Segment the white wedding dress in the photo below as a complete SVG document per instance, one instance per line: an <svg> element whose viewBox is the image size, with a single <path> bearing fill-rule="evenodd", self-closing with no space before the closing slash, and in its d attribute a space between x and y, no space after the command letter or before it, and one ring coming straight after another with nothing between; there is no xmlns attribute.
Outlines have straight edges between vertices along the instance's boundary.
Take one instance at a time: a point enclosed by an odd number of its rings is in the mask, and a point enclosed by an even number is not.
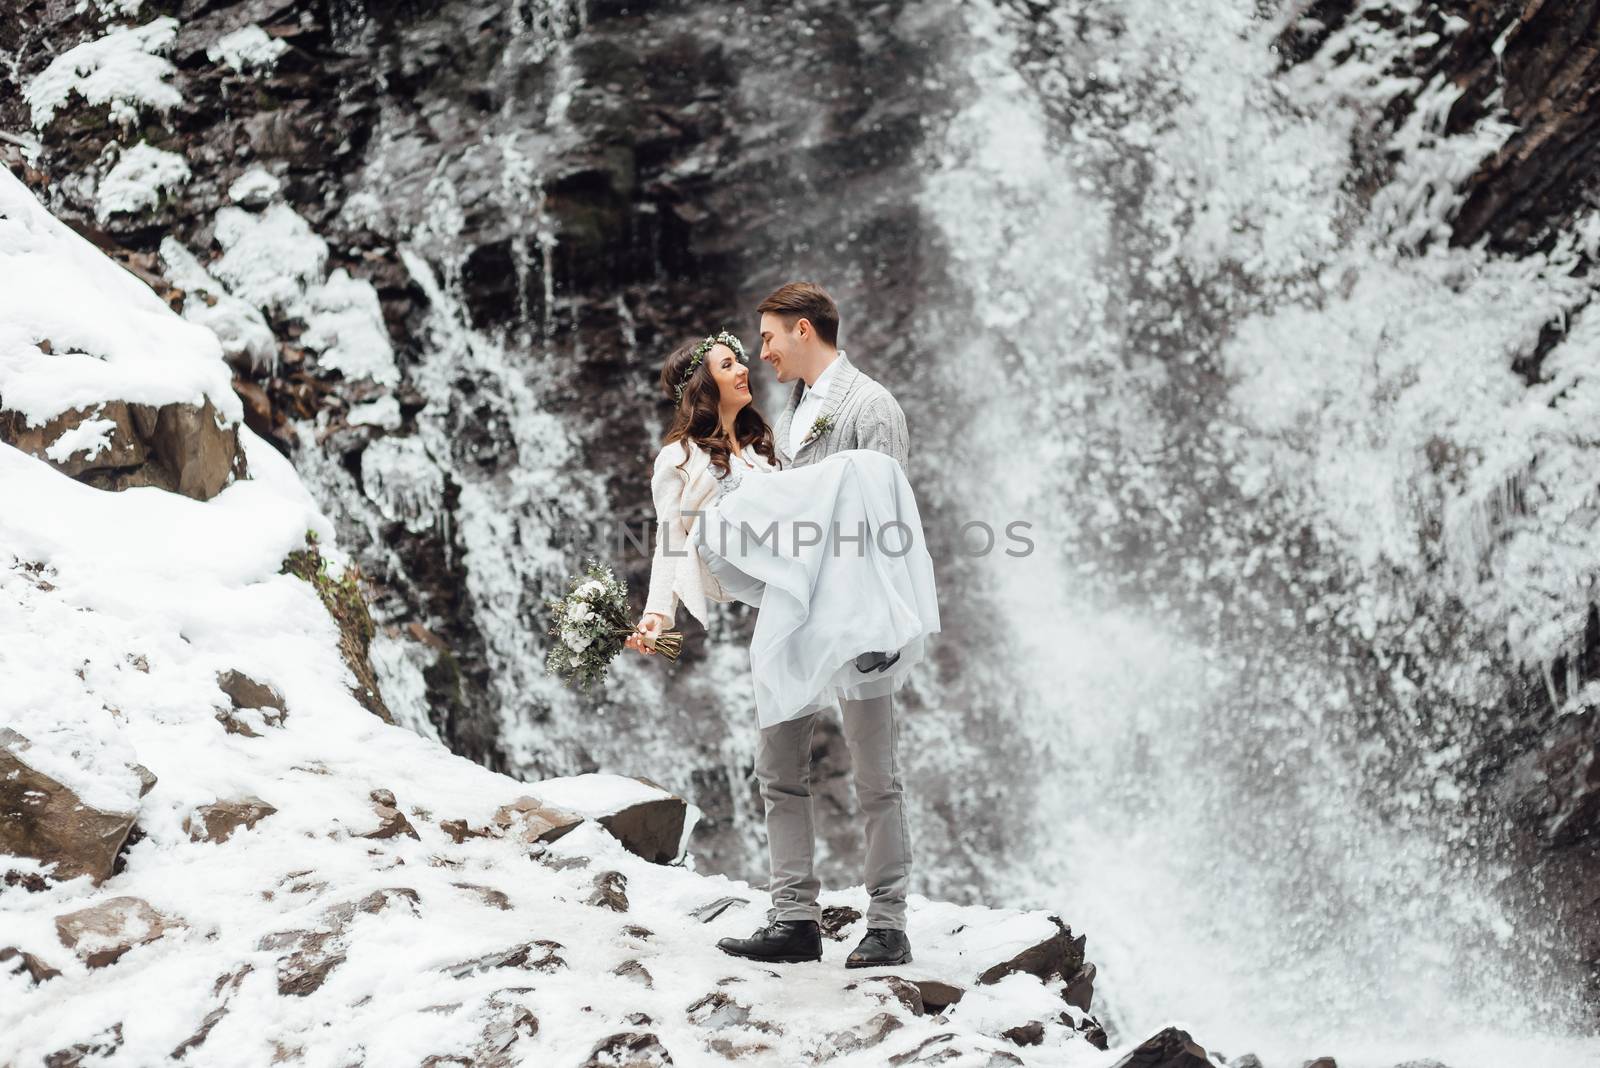
<svg viewBox="0 0 1600 1068"><path fill-rule="evenodd" d="M696 527L696 550L728 595L759 608L750 651L759 726L764 728L825 708L840 699L862 700L895 692L923 657L925 637L941 630L934 575L914 494L900 463L884 453L858 449L839 452L809 466L773 471L750 466L735 456L715 502L702 515ZM899 659L883 671L860 672L854 660L865 652L900 653Z"/></svg>

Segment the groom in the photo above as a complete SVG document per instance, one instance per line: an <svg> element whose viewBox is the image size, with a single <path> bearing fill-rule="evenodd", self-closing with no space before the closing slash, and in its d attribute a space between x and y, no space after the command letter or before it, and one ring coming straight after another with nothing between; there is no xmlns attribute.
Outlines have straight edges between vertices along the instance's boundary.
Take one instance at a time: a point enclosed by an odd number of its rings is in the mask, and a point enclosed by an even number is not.
<svg viewBox="0 0 1600 1068"><path fill-rule="evenodd" d="M840 315L832 298L815 284L799 282L783 286L760 303L761 358L772 366L780 383L796 383L775 429L776 445L786 467L806 466L842 450L861 448L884 452L906 466L909 435L902 410L886 388L857 369L836 346ZM795 962L821 959L819 883L814 871L814 812L809 780L814 713L761 730L756 765L765 807L773 906L767 915L768 924L746 939L724 938L717 945L730 954L771 962ZM898 728L891 694L866 700L840 700L841 722L853 765L856 792L866 827L865 881L870 896L866 935L847 958L846 968L904 964L912 960L906 929L906 899L911 857L897 749ZM899 653L865 653L854 662L862 677L894 662Z"/></svg>

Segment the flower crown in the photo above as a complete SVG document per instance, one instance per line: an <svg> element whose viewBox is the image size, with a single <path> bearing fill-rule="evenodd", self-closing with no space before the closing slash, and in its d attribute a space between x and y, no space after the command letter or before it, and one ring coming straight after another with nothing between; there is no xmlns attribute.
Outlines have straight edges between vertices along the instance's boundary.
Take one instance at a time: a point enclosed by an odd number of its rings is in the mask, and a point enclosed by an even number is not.
<svg viewBox="0 0 1600 1068"><path fill-rule="evenodd" d="M723 344L733 350L740 362L746 362L744 350L739 339L724 329L716 335L707 337L697 344L691 354L688 367L675 389L676 400L681 403L684 389L710 349L718 344Z"/></svg>

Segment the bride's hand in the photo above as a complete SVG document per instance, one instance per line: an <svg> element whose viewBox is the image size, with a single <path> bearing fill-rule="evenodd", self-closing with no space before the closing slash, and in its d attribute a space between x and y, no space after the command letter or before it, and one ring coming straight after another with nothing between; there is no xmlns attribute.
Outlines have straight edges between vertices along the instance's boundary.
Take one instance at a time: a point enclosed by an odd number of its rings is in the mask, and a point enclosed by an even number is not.
<svg viewBox="0 0 1600 1068"><path fill-rule="evenodd" d="M626 639L625 646L646 655L654 655L655 651L653 645L655 640L663 630L666 622L665 617L657 613L646 613L636 626L636 632Z"/></svg>

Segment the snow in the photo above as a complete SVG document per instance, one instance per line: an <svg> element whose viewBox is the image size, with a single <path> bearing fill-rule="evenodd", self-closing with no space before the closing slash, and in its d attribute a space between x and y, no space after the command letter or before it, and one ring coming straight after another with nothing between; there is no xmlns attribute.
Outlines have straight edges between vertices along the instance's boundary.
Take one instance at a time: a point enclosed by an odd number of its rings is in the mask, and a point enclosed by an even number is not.
<svg viewBox="0 0 1600 1068"><path fill-rule="evenodd" d="M181 94L166 81L176 70L161 54L170 46L177 33L178 21L166 15L143 25L116 28L103 37L79 45L59 55L24 88L24 97L30 108L33 127L43 129L75 93L90 105L109 104L112 120L128 126L137 121L142 107L164 112L181 103Z"/></svg>
<svg viewBox="0 0 1600 1068"><path fill-rule="evenodd" d="M258 214L238 207L223 207L216 214L216 239L225 253L210 265L210 272L227 287L227 291L262 310L304 319L308 327L299 340L308 348L319 353L319 364L352 380L366 379L382 384L397 384L399 375L376 291L367 280L354 278L342 266L323 279L329 251L327 244L291 206L277 201ZM254 189L263 187L256 179Z"/></svg>
<svg viewBox="0 0 1600 1068"><path fill-rule="evenodd" d="M182 154L158 149L142 140L137 144L125 150L116 164L101 182L98 192L96 211L97 218L103 222L118 213L135 214L158 205L163 193L175 190L190 179L190 169Z"/></svg>
<svg viewBox="0 0 1600 1068"><path fill-rule="evenodd" d="M212 274L226 285L231 293L264 310L281 311L298 306L307 287L320 283L328 256L327 242L313 233L307 221L286 204L275 203L259 214L235 207L223 207L215 216L215 237L224 254L209 266Z"/></svg>
<svg viewBox="0 0 1600 1068"><path fill-rule="evenodd" d="M0 699L0 748L7 748L27 766L67 787L81 803L106 812L132 812L137 806L141 781L132 767L136 757L108 711L91 700L53 693L51 687L38 685L39 673L19 669L7 672L7 689ZM8 634L18 627L36 625L41 621L36 615L15 609L11 594L26 582L11 570L0 581L4 599L0 604L0 617ZM43 651L44 660L52 669L74 671L83 664L74 648L64 648L55 652ZM11 668L8 655L0 654L0 665Z"/></svg>
<svg viewBox="0 0 1600 1068"><path fill-rule="evenodd" d="M319 364L325 368L338 371L348 380L368 379L381 384L398 384L399 373L375 289L367 280L354 278L343 268L337 268L322 285L310 289L305 295L303 315L308 328L301 338L302 343L319 353Z"/></svg>
<svg viewBox="0 0 1600 1068"><path fill-rule="evenodd" d="M234 70L258 69L269 70L275 65L279 56L289 48L285 42L270 35L257 24L249 24L220 38L207 49L207 57L214 61L221 61Z"/></svg>
<svg viewBox="0 0 1600 1068"><path fill-rule="evenodd" d="M114 420L97 418L84 420L77 425L66 430L45 450L48 457L58 463L64 463L76 453L83 452L82 460L92 460L110 446L109 436L117 428Z"/></svg>
<svg viewBox="0 0 1600 1068"><path fill-rule="evenodd" d="M369 425L392 431L398 429L402 424L402 416L398 400L393 395L385 395L372 401L353 406L346 417L346 422L350 425Z"/></svg>
<svg viewBox="0 0 1600 1068"><path fill-rule="evenodd" d="M259 373L275 367L279 349L276 337L260 311L248 302L230 294L177 239L169 235L162 239L160 255L169 282L186 292L182 312L185 319L207 328L216 336L225 355L231 359L241 359L254 371Z"/></svg>
<svg viewBox="0 0 1600 1068"><path fill-rule="evenodd" d="M660 799L666 795L665 791L627 776L611 774L589 774L576 776L547 779L540 782L536 794L540 801L573 814L592 818L614 813L632 805Z"/></svg>
<svg viewBox="0 0 1600 1068"><path fill-rule="evenodd" d="M0 174L0 273L8 282L0 291L0 389L6 408L23 413L31 425L39 425L63 411L114 399L157 405L210 401L225 419L239 421L243 412L214 334L177 318L150 289L42 209L21 183L8 173ZM47 340L52 350L48 355L37 346Z"/></svg>
<svg viewBox="0 0 1600 1068"><path fill-rule="evenodd" d="M109 493L75 482L45 462L0 444L0 719L31 740L26 759L102 807L136 807L143 838L125 852L126 869L94 888L86 877L0 897L5 937L63 973L36 986L22 973L0 974L0 1021L8 1062L33 1063L120 1025L121 1045L97 1064L162 1064L220 1008L189 1063L268 1064L290 1049L304 1065L407 1064L470 1048L507 1000L539 1018L538 1034L517 1039L522 1063L575 1064L640 1011L679 1064L720 1063L712 1038L770 1043L742 1061L765 1068L805 1062L823 1035L887 1011L905 1024L874 1049L833 1062L865 1067L947 1032L975 1051L1008 1048L998 1030L1064 1007L1053 985L1023 975L974 993L943 1020L914 1017L841 965L854 940L827 943L823 963L779 970L722 955L713 943L760 925L769 897L742 882L645 862L589 821L543 852L497 836L454 841L439 825L449 818L484 827L499 807L531 792L590 813L659 793L622 775L586 775L545 784L520 782L453 755L434 740L378 720L353 699L335 628L312 585L282 571L282 560L313 532L334 574L344 566L331 526L282 454L241 426L251 475L204 502L148 487ZM123 338L84 360L126 374L126 388L154 395L185 379L227 378L218 345L62 227L44 225L10 176L0 173L0 248L9 278L49 277L61 297L5 305L4 391L43 411L68 406L15 349L46 327L59 339L77 309L79 338ZM966 984L1051 925L1045 915L934 903L913 894L908 918L919 957L900 973ZM58 941L56 917L120 897L141 898L174 923L163 936L94 971ZM230 704L215 680L237 669L282 694L288 715L253 738L227 733L215 715ZM318 990L304 997L280 995L276 975L287 946L304 930L325 930L342 957ZM184 825L199 806L253 795L278 810L220 843L191 841ZM556 972L449 966L538 938L558 941ZM719 989L782 1030L771 1034L728 1019L695 1021L687 1007ZM1045 1053L1054 1064L1099 1068L1111 1061L1049 1017ZM380 821L369 794L390 790L419 837L364 838ZM426 694L382 635L373 655L412 684L395 695L406 720L418 720ZM627 913L587 904L602 870L626 877ZM690 914L725 895L745 901L706 924ZM826 893L822 903L867 907L864 887ZM80 378L56 355L54 386L75 396ZM141 802L132 761L151 769L158 782ZM631 959L655 974L652 986L615 972ZM0 858L7 871L38 872L27 858ZM370 913L350 907L375 893L389 904ZM170 341L165 361L138 346Z"/></svg>
<svg viewBox="0 0 1600 1068"><path fill-rule="evenodd" d="M278 195L282 187L282 181L275 175L261 167L253 167L238 178L229 186L228 193L229 198L237 203L265 205Z"/></svg>

